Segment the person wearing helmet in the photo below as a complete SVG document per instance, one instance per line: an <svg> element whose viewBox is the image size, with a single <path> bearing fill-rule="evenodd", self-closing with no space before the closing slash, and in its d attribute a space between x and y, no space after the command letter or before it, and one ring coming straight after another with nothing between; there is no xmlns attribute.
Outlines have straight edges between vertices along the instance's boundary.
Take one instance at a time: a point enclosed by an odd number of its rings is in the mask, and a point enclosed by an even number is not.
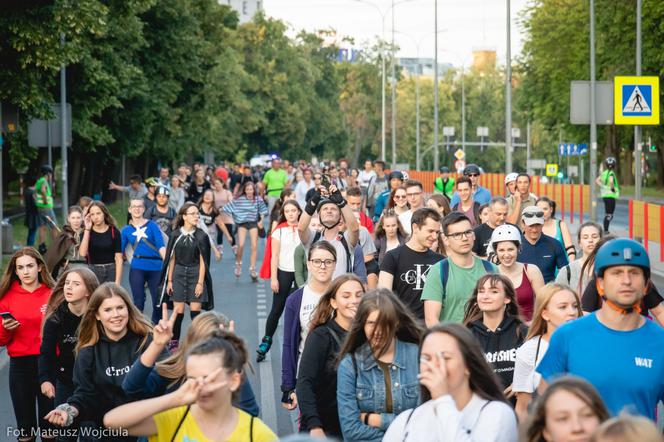
<svg viewBox="0 0 664 442"><path fill-rule="evenodd" d="M450 169L446 166L440 167L440 176L435 179L434 184L434 194L442 194L450 201L454 192L455 182L454 178L450 178Z"/></svg>
<svg viewBox="0 0 664 442"><path fill-rule="evenodd" d="M519 173L515 182L515 192L507 198L509 206L509 212L507 222L517 225L521 225L521 215L526 207L532 206L536 205L537 197L530 192L531 186L531 177L526 173Z"/></svg>
<svg viewBox="0 0 664 442"><path fill-rule="evenodd" d="M473 200L481 205L489 203L491 198L491 194L489 190L481 186L479 183L481 172L480 168L475 164L468 164L464 170L463 175L467 177L471 180L471 187ZM452 207L460 203L459 196L456 191L452 197L450 203Z"/></svg>
<svg viewBox="0 0 664 442"><path fill-rule="evenodd" d="M518 262L517 258L522 242L522 234L516 226L509 224L499 226L493 231L487 252L493 257L493 262L498 264L499 273L509 278L516 292L516 298L523 318L528 322L532 320L536 291L544 286L544 280L541 272L536 265Z"/></svg>
<svg viewBox="0 0 664 442"><path fill-rule="evenodd" d="M147 191L144 197L144 203L146 210L151 208L156 205L156 190L159 185L158 179L154 177L150 177L145 180Z"/></svg>
<svg viewBox="0 0 664 442"><path fill-rule="evenodd" d="M41 166L40 172L41 172L40 178L35 183L34 199L38 214L38 227L39 245L38 249L43 255L46 251L46 246L47 228L50 232L52 241L57 230L56 217L53 208L53 199L51 186L51 182L53 175L53 168L46 164Z"/></svg>
<svg viewBox="0 0 664 442"><path fill-rule="evenodd" d="M591 275L581 294L581 305L584 312L593 312L599 310L603 302L602 298L599 294L594 273L594 265L596 256L602 246L608 242L615 240L615 236L609 235L603 237L597 244L595 250L591 252L589 258L582 268L582 272L590 271ZM640 307L640 311L643 316L648 316L654 318L660 325L664 327L664 299L651 279L647 285L646 292L641 301Z"/></svg>
<svg viewBox="0 0 664 442"><path fill-rule="evenodd" d="M505 224L508 211L508 204L506 199L500 196L494 196L489 203L489 212L488 221L474 228L475 236L475 240L473 248L473 253L482 259L486 259L487 255L487 250L493 231L499 226Z"/></svg>
<svg viewBox="0 0 664 442"><path fill-rule="evenodd" d="M620 189L615 169L617 165L617 160L613 157L607 157L605 160L605 169L596 180L596 184L600 187L600 195L603 200L605 208L605 214L603 226L605 235L609 233L609 226L615 211L616 201L620 195Z"/></svg>
<svg viewBox="0 0 664 442"><path fill-rule="evenodd" d="M618 238L599 247L594 266L597 289L604 302L599 310L563 326L553 334L546 354L536 369L543 377L543 388L557 376L569 374L585 378L597 389L611 413L616 415L623 411L640 414L654 420L658 403L664 396L664 329L640 314L640 305L646 291L650 276L650 262L646 251L642 245L630 239Z"/></svg>
<svg viewBox="0 0 664 442"><path fill-rule="evenodd" d="M298 225L298 232L302 245L307 252L317 240L327 240L335 247L337 255L333 278L346 273L352 273L355 264L364 264L361 254L358 262L354 259L356 246L359 242L359 235L360 225L352 209L342 195L339 189L332 185L327 187L320 185L313 197L307 203L300 217ZM311 219L317 211L323 231L317 232L310 227ZM342 233L342 219L344 229Z"/></svg>
<svg viewBox="0 0 664 442"><path fill-rule="evenodd" d="M389 200L391 192L393 191L403 184L404 180L403 172L399 171L391 171L388 176L389 188L382 192L376 199L375 207L374 211L373 218L374 223L378 221Z"/></svg>
<svg viewBox="0 0 664 442"><path fill-rule="evenodd" d="M541 209L536 206L530 206L525 208L522 215L524 231L522 246L518 256L518 262L536 265L540 270L546 283L553 281L556 275L556 269L560 269L568 265L568 259L564 249L559 241L542 233L544 221L544 215Z"/></svg>
<svg viewBox="0 0 664 442"><path fill-rule="evenodd" d="M154 221L166 237L166 243L171 231L171 224L176 215L176 211L169 204L171 189L162 185L156 187L156 204L145 211L144 215L145 219Z"/></svg>
<svg viewBox="0 0 664 442"><path fill-rule="evenodd" d="M508 197L514 194L516 190L516 181L519 174L514 172L507 174L504 181L507 192L506 197Z"/></svg>

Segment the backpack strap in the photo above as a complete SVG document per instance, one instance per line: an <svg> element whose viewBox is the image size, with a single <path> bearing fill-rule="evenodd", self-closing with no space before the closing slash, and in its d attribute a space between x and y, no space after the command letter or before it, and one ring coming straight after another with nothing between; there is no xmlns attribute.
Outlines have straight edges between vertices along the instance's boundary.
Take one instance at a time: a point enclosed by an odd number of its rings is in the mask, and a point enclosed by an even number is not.
<svg viewBox="0 0 664 442"><path fill-rule="evenodd" d="M347 258L346 263L346 273L352 273L353 271L353 263L354 253L352 256L350 252L350 247L343 234L342 232L340 241L346 253Z"/></svg>
<svg viewBox="0 0 664 442"><path fill-rule="evenodd" d="M495 273L495 271L493 266L490 262L486 260L480 259L486 272L489 274L491 274Z"/></svg>
<svg viewBox="0 0 664 442"><path fill-rule="evenodd" d="M250 442L253 442L254 428L254 424L255 416L251 415L250 422Z"/></svg>
<svg viewBox="0 0 664 442"><path fill-rule="evenodd" d="M170 442L174 442L177 435L184 421L189 413L191 406L192 405L187 405L185 412L178 423L174 433L170 440Z"/></svg>
<svg viewBox="0 0 664 442"><path fill-rule="evenodd" d="M441 302L443 305L445 300L446 294L446 283L449 277L449 273L450 269L448 258L446 258L441 261L440 270L440 275L442 290L442 297Z"/></svg>

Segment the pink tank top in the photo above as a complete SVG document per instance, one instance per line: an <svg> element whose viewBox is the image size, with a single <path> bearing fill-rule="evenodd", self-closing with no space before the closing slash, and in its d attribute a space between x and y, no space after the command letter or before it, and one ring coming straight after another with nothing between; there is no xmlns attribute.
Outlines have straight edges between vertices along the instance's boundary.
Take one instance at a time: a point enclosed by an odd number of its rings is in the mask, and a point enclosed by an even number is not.
<svg viewBox="0 0 664 442"><path fill-rule="evenodd" d="M535 294L532 286L527 274L527 264L524 264L522 279L520 286L515 289L518 304L522 313L524 320L531 321L533 315Z"/></svg>

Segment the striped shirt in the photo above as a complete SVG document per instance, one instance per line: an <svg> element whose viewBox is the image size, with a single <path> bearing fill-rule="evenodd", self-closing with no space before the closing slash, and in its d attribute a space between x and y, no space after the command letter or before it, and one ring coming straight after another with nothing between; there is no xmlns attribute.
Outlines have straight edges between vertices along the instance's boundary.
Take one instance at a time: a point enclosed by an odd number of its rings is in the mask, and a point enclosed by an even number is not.
<svg viewBox="0 0 664 442"><path fill-rule="evenodd" d="M237 224L252 222L257 222L261 215L267 216L268 210L264 202L261 198L255 198L254 200L250 200L244 195L226 204L222 209L222 212L230 214L233 218L233 221Z"/></svg>

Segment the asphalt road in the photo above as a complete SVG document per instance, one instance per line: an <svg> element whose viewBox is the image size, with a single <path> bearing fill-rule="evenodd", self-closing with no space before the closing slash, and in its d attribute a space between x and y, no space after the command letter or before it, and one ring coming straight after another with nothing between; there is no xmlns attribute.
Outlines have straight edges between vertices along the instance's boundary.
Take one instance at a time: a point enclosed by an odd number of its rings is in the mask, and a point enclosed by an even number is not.
<svg viewBox="0 0 664 442"><path fill-rule="evenodd" d="M281 339L283 335L283 328L281 323L275 335L273 346L265 361L259 364L255 362L255 350L259 341L259 336L263 336L265 322L271 303L271 292L268 281L260 280L257 284L251 281L248 271L248 250L245 251L245 265L242 276L237 280L233 274L234 257L230 247L226 246L222 260L218 262L213 260L211 272L214 286L216 309L235 321L237 333L246 340L251 358L253 369L248 375L261 409L261 417L280 437L293 433L296 416L293 416L280 405L281 394L280 390L281 368ZM15 420L9 392L8 369L8 358L3 347L0 360L0 442L16 440L7 433L7 428L15 426ZM191 322L186 314L183 326L183 334ZM129 287L127 280L128 269L125 268L123 286ZM146 304L145 313L150 316L151 306ZM261 243L258 256L262 257L263 252Z"/></svg>

